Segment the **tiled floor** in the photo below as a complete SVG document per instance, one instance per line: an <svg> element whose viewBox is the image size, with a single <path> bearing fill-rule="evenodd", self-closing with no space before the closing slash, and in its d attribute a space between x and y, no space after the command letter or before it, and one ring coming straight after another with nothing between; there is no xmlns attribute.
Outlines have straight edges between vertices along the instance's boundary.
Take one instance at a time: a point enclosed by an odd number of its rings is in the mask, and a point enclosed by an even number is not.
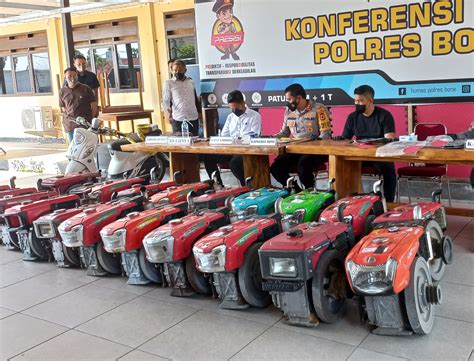
<svg viewBox="0 0 474 361"><path fill-rule="evenodd" d="M455 360L473 360L474 328L474 219L460 217L449 217L449 235L455 239L455 262L447 270L443 283L444 303L438 307L434 330L428 337L387 337L372 335L368 326L359 324L356 306L349 305L345 318L336 324L319 326L313 329L292 327L282 323L279 310L273 307L262 310L231 311L218 309L218 301L201 297L186 299L169 297L169 288L128 286L123 278L90 278L80 269L57 269L54 264L22 262L20 253L0 249L0 359L61 360L198 360L310 360L398 360L402 359Z"/></svg>

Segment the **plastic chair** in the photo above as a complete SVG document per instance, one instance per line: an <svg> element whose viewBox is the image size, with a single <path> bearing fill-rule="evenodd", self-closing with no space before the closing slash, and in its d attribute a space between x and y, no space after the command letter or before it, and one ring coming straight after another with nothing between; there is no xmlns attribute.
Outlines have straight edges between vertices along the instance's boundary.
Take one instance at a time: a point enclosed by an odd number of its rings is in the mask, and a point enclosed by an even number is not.
<svg viewBox="0 0 474 361"><path fill-rule="evenodd" d="M425 164L421 166L417 166L411 162L409 166L398 168L397 185L397 199L400 203L400 180L405 179L407 183L407 186L409 202L411 203L410 181L416 179L434 180L438 182L439 186L442 187L443 180L446 180L448 192L448 198L449 206L451 206L451 200L450 181L447 175L448 166L446 164L442 165L438 164ZM447 134L447 130L445 124L435 123L421 123L416 125L414 131L417 136L419 141L424 141L430 136L435 136Z"/></svg>

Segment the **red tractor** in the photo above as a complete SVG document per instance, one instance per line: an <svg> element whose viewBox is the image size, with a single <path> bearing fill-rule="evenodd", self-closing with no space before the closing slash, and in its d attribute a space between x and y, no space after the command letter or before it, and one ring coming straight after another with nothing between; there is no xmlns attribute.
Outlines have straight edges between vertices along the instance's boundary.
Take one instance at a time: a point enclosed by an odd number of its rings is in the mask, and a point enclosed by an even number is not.
<svg viewBox="0 0 474 361"><path fill-rule="evenodd" d="M65 247L61 240L58 228L62 222L84 211L84 208L80 207L79 208L63 209L59 209L53 212L40 217L33 222L35 236L47 244L47 248L51 250L58 267L67 267L80 266L80 257L78 248L73 248Z"/></svg>
<svg viewBox="0 0 474 361"><path fill-rule="evenodd" d="M13 196L6 196L0 199L0 236L3 242L7 248L11 249L13 247L10 243L10 238L8 235L7 227L5 225L4 213L6 209L13 207L13 206L21 204L25 202L33 202L38 200L50 198L58 195L56 191L48 192L36 192L37 193L32 193L28 194Z"/></svg>
<svg viewBox="0 0 474 361"><path fill-rule="evenodd" d="M6 222L7 230L11 243L22 250L24 255L23 260L30 261L40 259L44 259L48 260L50 253L48 248L49 244L42 239L37 238L33 228L33 222L40 217L59 209L65 209L76 208L80 202L78 195L63 195L51 198L14 206L6 210L4 214L4 218Z"/></svg>
<svg viewBox="0 0 474 361"><path fill-rule="evenodd" d="M81 261L87 270L87 274L93 276L103 276L107 274L121 274L121 266L120 255L108 253L105 249L100 236L100 232L102 228L118 219L123 217L132 212L140 212L144 210L145 200L143 196L139 196L129 199L121 199L101 204L90 206L80 213L75 215L59 225L58 229L62 239L63 243L66 247L80 247Z"/></svg>
<svg viewBox="0 0 474 361"><path fill-rule="evenodd" d="M432 193L432 202L418 202L397 207L392 210L381 215L374 220L373 224L375 228L389 228L395 226L420 226L424 228L428 242L421 242L419 247L425 247L424 254L426 255L425 259L428 263L433 281L437 282L441 280L445 272L446 265L452 263L453 253L453 247L452 240L442 232L447 228L445 208L440 204L441 189Z"/></svg>
<svg viewBox="0 0 474 361"><path fill-rule="evenodd" d="M177 186L176 182L170 181L172 182L151 183L153 184L144 185L136 184L131 187L127 189L123 190L117 192L112 195L112 199L128 198L140 195L140 194L144 194L146 198L150 198L150 197L171 187Z"/></svg>
<svg viewBox="0 0 474 361"><path fill-rule="evenodd" d="M54 190L61 194L67 194L74 189L82 186L86 183L91 183L97 182L100 178L100 173L75 173L73 174L63 175L59 175L54 177L50 177L45 179L38 179L37 186L38 190L43 191L50 191Z"/></svg>
<svg viewBox="0 0 474 361"><path fill-rule="evenodd" d="M261 270L263 280L263 290L270 292L274 304L283 311L285 322L292 325L312 327L317 326L320 322L333 323L341 317L345 308L345 301L348 289L344 271L344 257L355 242L351 226L344 222L333 222L325 223L311 222L298 225L264 243L259 252ZM338 211L342 220L342 206Z"/></svg>
<svg viewBox="0 0 474 361"><path fill-rule="evenodd" d="M250 306L259 307L267 307L271 302L268 292L262 289L262 281L258 256L258 250L265 241L275 236L281 232L281 225L277 215L272 217L254 217L236 222L220 228L201 239L194 245L193 250L197 269L201 272L212 276L214 286L218 296L222 299L221 308L236 309L244 309Z"/></svg>
<svg viewBox="0 0 474 361"><path fill-rule="evenodd" d="M196 270L195 261L192 252L193 245L200 238L224 225L229 224L229 210L226 208L220 208L215 210L207 210L199 209L180 219L170 221L169 223L158 228L147 235L143 240L143 245L146 252L147 258L150 262L161 265L168 285L172 288L171 295L176 297L193 295L194 291L203 294L211 294L211 286L208 278Z"/></svg>
<svg viewBox="0 0 474 361"><path fill-rule="evenodd" d="M339 222L339 207L344 204L343 213L343 221L350 225L351 225L356 238L359 238L369 233L372 229L372 223L375 218L386 211L386 206L385 201L380 190L381 185L381 181L377 181L374 185L373 192L366 194L357 194L340 199L322 212L319 219L320 223L335 222Z"/></svg>
<svg viewBox="0 0 474 361"><path fill-rule="evenodd" d="M434 248L425 223L435 222L431 220L417 220L404 225L393 226L386 228L382 225L363 238L351 251L346 257L345 266L350 285L358 300L362 318L377 327L372 331L376 334L389 335L430 334L434 323L434 306L441 303L442 297L440 285L433 284L431 272L427 261L430 257L430 250Z"/></svg>
<svg viewBox="0 0 474 361"><path fill-rule="evenodd" d="M161 274L157 267L146 259L145 252L143 248L142 241L147 234L162 225L167 223L172 220L182 217L187 213L188 203L184 202L174 205L169 205L159 208L148 209L141 212L134 212L105 226L100 232L103 244L106 251L113 254L121 254L123 268L128 277L128 284L139 285L147 284L151 282L160 283L162 282Z"/></svg>

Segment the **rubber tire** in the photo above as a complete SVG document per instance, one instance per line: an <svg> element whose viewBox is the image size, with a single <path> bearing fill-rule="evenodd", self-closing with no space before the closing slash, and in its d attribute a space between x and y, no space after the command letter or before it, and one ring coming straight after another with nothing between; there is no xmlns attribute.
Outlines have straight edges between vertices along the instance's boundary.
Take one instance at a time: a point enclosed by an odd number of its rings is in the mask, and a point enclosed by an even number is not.
<svg viewBox="0 0 474 361"><path fill-rule="evenodd" d="M372 223L376 218L377 217L373 214L369 214L365 220L364 222L364 226L363 235L362 233L361 237L368 235L373 229Z"/></svg>
<svg viewBox="0 0 474 361"><path fill-rule="evenodd" d="M238 277L239 287L243 297L248 304L254 307L265 308L272 302L270 294L262 290L262 278L258 251L263 244L260 242L254 244L249 247L245 254L243 265L238 270ZM252 275L257 272L257 278L255 279Z"/></svg>
<svg viewBox="0 0 474 361"><path fill-rule="evenodd" d="M326 323L334 323L340 319L345 311L345 305L346 307L345 299L342 299L336 310L332 311L326 295L324 295L324 283L326 271L331 263L334 262L338 263L344 276L345 282L348 282L345 276L344 261L344 256L336 250L325 250L321 256L316 266L312 281L312 291L313 305L317 315L320 320Z"/></svg>
<svg viewBox="0 0 474 361"><path fill-rule="evenodd" d="M446 269L446 265L443 261L442 257L438 257L428 262L429 270L430 268L431 277L434 282L439 282L443 277ZM428 231L431 230L436 233L437 233L437 237L440 244L436 246L436 245L432 244L432 248L435 249L437 246L440 250L442 246L443 231L437 222L432 220L426 225L426 232L430 232ZM433 242L433 237L431 237L431 238Z"/></svg>
<svg viewBox="0 0 474 361"><path fill-rule="evenodd" d="M99 242L96 246L97 258L100 265L104 270L111 274L118 275L122 274L121 257L120 253L110 253L106 251L104 247L102 242Z"/></svg>
<svg viewBox="0 0 474 361"><path fill-rule="evenodd" d="M413 261L410 273L410 282L403 292L405 300L407 314L410 326L416 334L425 335L429 334L433 328L434 320L434 312L433 305L429 305L431 313L431 316L428 320L426 325L421 325L417 309L418 296L417 298L418 291L415 284L416 277L414 272L418 269L423 269L422 273L430 274L429 265L423 257L416 257ZM425 280L428 284L432 285L431 277L427 276Z"/></svg>
<svg viewBox="0 0 474 361"><path fill-rule="evenodd" d="M315 213L315 214L314 218L311 221L319 222L319 219L321 215L324 210L324 208L323 208L319 210Z"/></svg>
<svg viewBox="0 0 474 361"><path fill-rule="evenodd" d="M50 257L50 253L44 244L45 241L41 239L37 238L34 232L30 231L29 234L28 241L30 245L31 251L38 257L43 260L48 260Z"/></svg>
<svg viewBox="0 0 474 361"><path fill-rule="evenodd" d="M62 243L62 247L65 260L67 261L69 265L80 267L81 265L79 249L78 247L70 248L72 247L67 247L63 244Z"/></svg>
<svg viewBox="0 0 474 361"><path fill-rule="evenodd" d="M199 272L196 267L195 262L194 255L192 254L185 260L185 269L187 278L189 283L194 290L195 291L200 294L210 296L208 295L212 295L212 290L210 281L210 277L205 277L204 273Z"/></svg>
<svg viewBox="0 0 474 361"><path fill-rule="evenodd" d="M155 283L162 284L162 276L160 270L156 264L149 262L146 258L146 252L143 246L138 250L138 259L140 268L145 276L146 278Z"/></svg>
<svg viewBox="0 0 474 361"><path fill-rule="evenodd" d="M143 163L136 177L146 177L150 175L150 171L155 167L157 172L155 182L160 182L163 178L166 172L166 165L164 160L159 155L155 155L146 159Z"/></svg>

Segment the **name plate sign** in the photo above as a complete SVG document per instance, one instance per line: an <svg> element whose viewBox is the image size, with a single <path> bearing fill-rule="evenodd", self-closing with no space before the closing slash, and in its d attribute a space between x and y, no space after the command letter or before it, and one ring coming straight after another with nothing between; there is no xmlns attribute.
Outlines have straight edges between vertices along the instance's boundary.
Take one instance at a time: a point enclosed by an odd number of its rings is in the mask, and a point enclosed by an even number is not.
<svg viewBox="0 0 474 361"><path fill-rule="evenodd" d="M145 143L148 144L152 144L167 145L168 143L168 137L166 136L147 136L145 139Z"/></svg>
<svg viewBox="0 0 474 361"><path fill-rule="evenodd" d="M276 146L277 144L277 138L251 138L250 141L250 145L253 146Z"/></svg>
<svg viewBox="0 0 474 361"><path fill-rule="evenodd" d="M234 144L234 140L233 137L225 137L211 136L210 139L209 144L213 146L226 145L232 145Z"/></svg>
<svg viewBox="0 0 474 361"><path fill-rule="evenodd" d="M468 150L474 150L474 139L468 139L466 140L465 149Z"/></svg>
<svg viewBox="0 0 474 361"><path fill-rule="evenodd" d="M172 137L168 137L168 145L192 145L193 143L193 138L191 137L180 137L170 136Z"/></svg>

